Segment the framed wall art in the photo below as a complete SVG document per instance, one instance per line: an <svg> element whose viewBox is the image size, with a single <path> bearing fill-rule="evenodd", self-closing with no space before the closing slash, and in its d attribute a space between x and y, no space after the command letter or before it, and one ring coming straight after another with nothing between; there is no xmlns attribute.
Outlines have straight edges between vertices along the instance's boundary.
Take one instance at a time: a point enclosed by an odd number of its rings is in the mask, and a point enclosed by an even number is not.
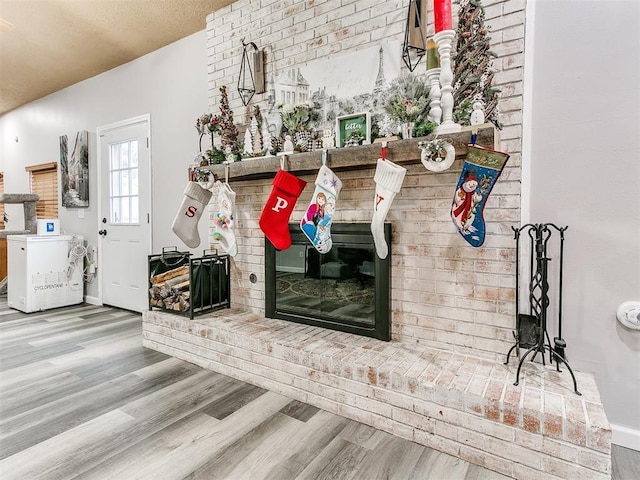
<svg viewBox="0 0 640 480"><path fill-rule="evenodd" d="M336 117L336 123L335 127L336 135L336 147L343 147L351 145L368 144L371 142L371 117L369 112L363 112L354 114L340 116Z"/></svg>
<svg viewBox="0 0 640 480"><path fill-rule="evenodd" d="M84 208L89 207L89 169L88 146L88 131L80 131L73 135L69 136L65 135L60 136L60 170L62 206L69 208Z"/></svg>
<svg viewBox="0 0 640 480"><path fill-rule="evenodd" d="M314 130L324 131L330 129L337 135L335 128L337 117L359 112L370 112L372 126L387 116L385 109L387 91L391 83L402 74L402 42L385 39L369 47L339 55L312 60L295 68L277 69L269 78L267 89L269 96L261 110L272 135L277 137L282 133L282 108L292 110L296 106L303 106L309 102L313 102L314 118L310 120L308 126Z"/></svg>

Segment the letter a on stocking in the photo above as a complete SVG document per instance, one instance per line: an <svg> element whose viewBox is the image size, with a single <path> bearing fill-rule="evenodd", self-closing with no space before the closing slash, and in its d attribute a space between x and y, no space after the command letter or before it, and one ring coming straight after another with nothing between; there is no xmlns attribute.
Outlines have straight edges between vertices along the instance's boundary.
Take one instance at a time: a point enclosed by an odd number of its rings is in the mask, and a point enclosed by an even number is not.
<svg viewBox="0 0 640 480"><path fill-rule="evenodd" d="M487 149L470 144L467 148L467 156L462 169L461 175L457 184L451 209L451 216L456 227L465 240L474 247L478 247L483 244L485 237L485 224L483 216L483 212L486 201L494 185L509 157L508 154Z"/></svg>

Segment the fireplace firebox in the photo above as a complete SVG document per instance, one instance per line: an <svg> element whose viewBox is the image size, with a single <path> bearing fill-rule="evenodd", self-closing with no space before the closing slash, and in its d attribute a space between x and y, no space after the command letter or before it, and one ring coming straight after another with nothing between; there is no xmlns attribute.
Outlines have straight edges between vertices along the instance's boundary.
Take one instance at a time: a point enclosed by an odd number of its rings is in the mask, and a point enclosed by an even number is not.
<svg viewBox="0 0 640 480"><path fill-rule="evenodd" d="M310 243L297 224L288 224L293 246L280 252L265 238L265 307L267 317L280 319L347 332L389 341L391 337L390 319L391 267L391 253L383 260L376 255L369 223L333 223L331 227L332 248L327 254L320 254ZM384 231L387 244L391 243L391 224L385 224Z"/></svg>

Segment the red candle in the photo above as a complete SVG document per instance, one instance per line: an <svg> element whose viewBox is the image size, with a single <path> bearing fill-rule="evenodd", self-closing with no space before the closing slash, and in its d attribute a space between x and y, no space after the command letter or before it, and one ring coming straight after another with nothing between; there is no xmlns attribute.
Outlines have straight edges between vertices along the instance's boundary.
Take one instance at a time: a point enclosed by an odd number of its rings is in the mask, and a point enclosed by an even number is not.
<svg viewBox="0 0 640 480"><path fill-rule="evenodd" d="M451 0L434 0L435 33L439 32L443 30L452 30L452 13Z"/></svg>

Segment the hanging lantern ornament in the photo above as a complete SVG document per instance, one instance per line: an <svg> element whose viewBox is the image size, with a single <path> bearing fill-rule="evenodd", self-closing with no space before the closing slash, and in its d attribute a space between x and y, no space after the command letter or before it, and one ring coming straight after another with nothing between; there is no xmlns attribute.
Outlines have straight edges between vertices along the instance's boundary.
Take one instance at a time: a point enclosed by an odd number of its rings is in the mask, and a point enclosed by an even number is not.
<svg viewBox="0 0 640 480"><path fill-rule="evenodd" d="M403 61L412 73L426 53L426 0L410 0L407 17L402 55Z"/></svg>
<svg viewBox="0 0 640 480"><path fill-rule="evenodd" d="M238 82L238 91L244 106L248 105L251 99L256 92L254 77L251 58L253 54L248 53L251 46L256 53L258 49L254 42L245 43L243 37L242 41L243 47L243 51L239 77Z"/></svg>

